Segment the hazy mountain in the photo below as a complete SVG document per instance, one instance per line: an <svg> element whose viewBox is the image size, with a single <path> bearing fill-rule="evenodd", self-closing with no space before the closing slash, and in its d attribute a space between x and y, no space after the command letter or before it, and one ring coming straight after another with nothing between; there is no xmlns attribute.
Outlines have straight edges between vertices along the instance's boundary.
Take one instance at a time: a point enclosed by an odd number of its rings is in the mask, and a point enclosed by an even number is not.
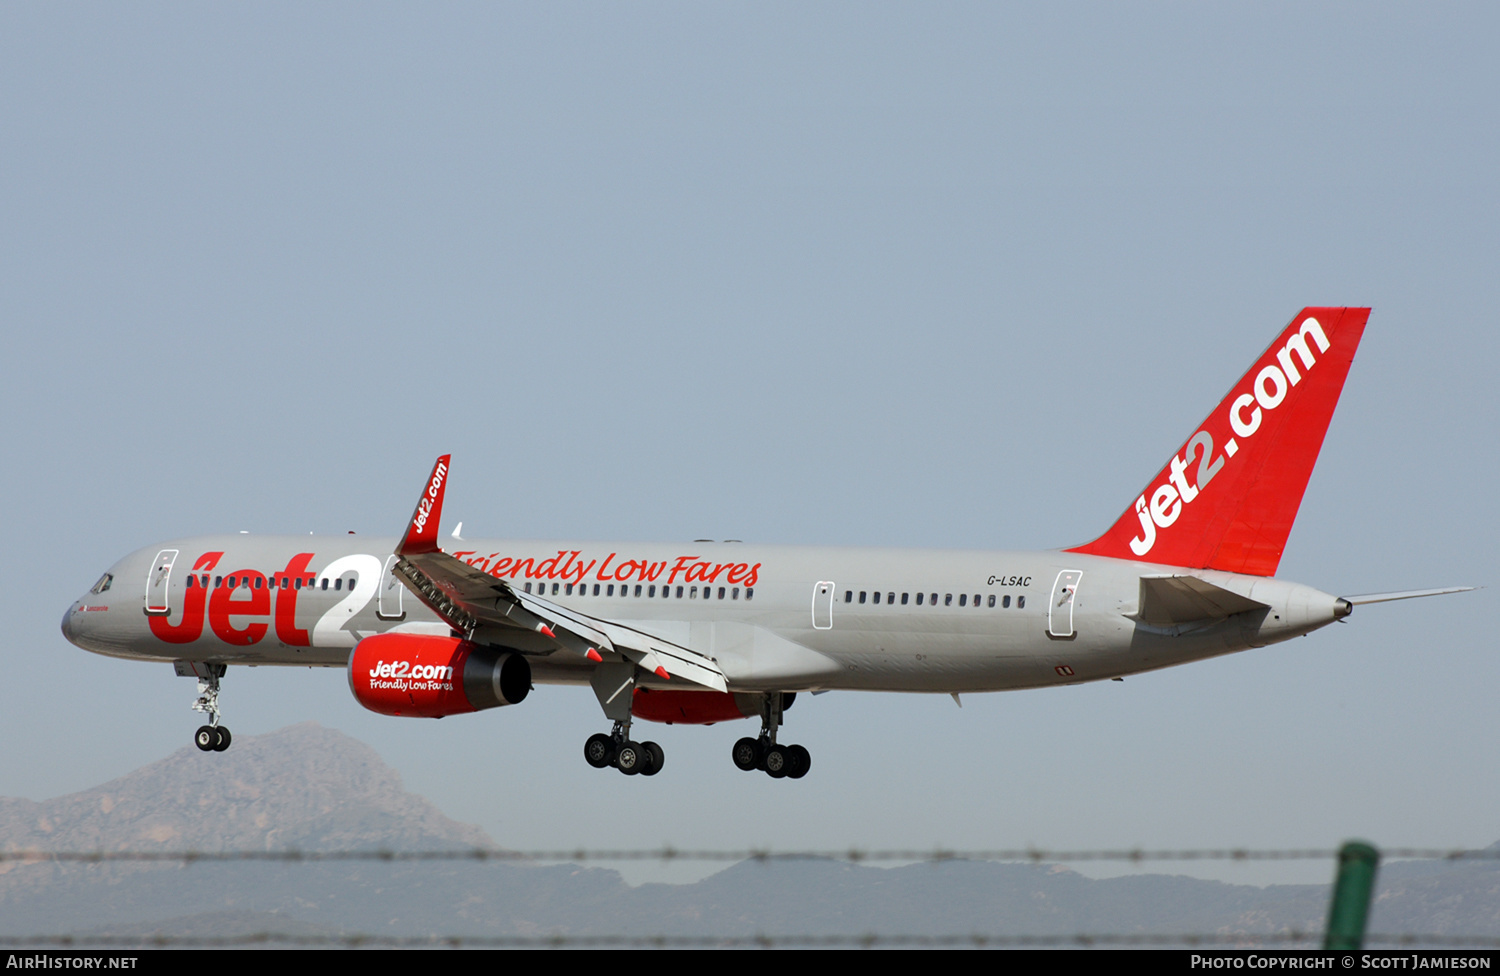
<svg viewBox="0 0 1500 976"><path fill-rule="evenodd" d="M452 862L0 864L0 935L162 932L186 937L275 931L302 934L354 932L388 935L573 935L940 934L1208 933L1239 936L1322 929L1329 890L1321 885L1254 887L1155 874L1095 880L1055 866L962 861L884 868L813 860L738 864L695 884L626 886L614 870ZM452 821L421 797L404 791L399 778L370 748L340 733L307 722L265 736L240 738L226 754L205 755L191 747L102 786L44 802L0 798L0 846L5 849L100 850L446 849L496 846L481 829ZM1480 936L1500 934L1500 863L1484 861L1454 865L1396 864L1384 867L1370 931Z"/></svg>

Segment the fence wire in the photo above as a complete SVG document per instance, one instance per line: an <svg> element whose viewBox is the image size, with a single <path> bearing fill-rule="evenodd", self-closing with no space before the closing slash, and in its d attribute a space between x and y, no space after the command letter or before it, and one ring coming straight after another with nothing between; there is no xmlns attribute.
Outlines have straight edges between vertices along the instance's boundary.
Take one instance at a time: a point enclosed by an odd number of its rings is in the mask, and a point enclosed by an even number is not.
<svg viewBox="0 0 1500 976"><path fill-rule="evenodd" d="M626 849L516 850L489 848L401 851L382 848L326 851L293 849L213 851L178 850L148 851L116 850L75 851L30 849L0 851L0 863L217 862L253 861L268 862L329 862L352 861L415 862L462 861L508 863L664 862L770 862L823 860L853 863L938 863L958 861L989 861L1047 863L1107 862L1146 863L1159 862L1336 860L1339 851L1332 849L1249 849L1119 850L969 849L909 849L777 850L752 848L736 850L683 849L666 846L658 848ZM1452 862L1500 860L1500 849L1381 848L1381 861L1416 859Z"/></svg>
<svg viewBox="0 0 1500 976"><path fill-rule="evenodd" d="M1316 948L1322 941L1321 932L1293 930L1276 933L1208 933L1162 934L1080 933L1047 935L858 933L854 934L611 935L393 936L370 934L308 934L266 931L226 936L87 936L59 935L0 936L0 948L19 949L175 948L197 949L270 947L364 949L467 948L471 949L706 948ZM1037 848L779 850L758 848L720 850L667 847L624 849L517 850L486 848L402 851L393 849L177 851L105 850L83 851L31 849L0 851L0 863L47 864L282 862L466 862L504 864L615 862L789 862L821 860L854 864L989 861L1031 863L1082 863L1247 862L1335 860L1338 850L1314 848L1274 849L1235 848L1050 850ZM1500 937L1376 932L1365 936L1365 947L1500 951ZM1380 860L1425 860L1451 863L1500 861L1500 849L1408 848L1382 848Z"/></svg>

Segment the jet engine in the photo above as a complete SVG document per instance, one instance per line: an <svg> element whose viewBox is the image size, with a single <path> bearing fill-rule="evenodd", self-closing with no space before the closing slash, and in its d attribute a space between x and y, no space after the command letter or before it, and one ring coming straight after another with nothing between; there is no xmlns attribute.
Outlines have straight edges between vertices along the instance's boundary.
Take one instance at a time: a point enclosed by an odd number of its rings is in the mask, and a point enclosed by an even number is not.
<svg viewBox="0 0 1500 976"><path fill-rule="evenodd" d="M514 652L480 645L455 637L388 632L360 639L349 657L348 676L353 696L366 708L382 714L433 718L519 703L531 691L531 668L524 656Z"/></svg>

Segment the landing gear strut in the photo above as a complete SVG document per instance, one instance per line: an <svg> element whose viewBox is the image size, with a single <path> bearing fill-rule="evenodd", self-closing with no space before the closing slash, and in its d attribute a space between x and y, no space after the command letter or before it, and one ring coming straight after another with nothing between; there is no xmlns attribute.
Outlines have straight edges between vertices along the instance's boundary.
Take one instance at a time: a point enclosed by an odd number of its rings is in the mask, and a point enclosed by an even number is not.
<svg viewBox="0 0 1500 976"><path fill-rule="evenodd" d="M762 728L758 738L745 737L736 742L731 753L735 766L744 771L761 769L773 778L787 778L800 779L809 771L811 763L810 752L801 745L778 745L775 732L782 723L782 714L792 703L796 693L769 693L762 698Z"/></svg>
<svg viewBox="0 0 1500 976"><path fill-rule="evenodd" d="M192 706L193 710L205 713L209 718L209 724L201 726L194 735L194 743L202 751L223 752L229 748L232 738L229 728L220 724L220 712L218 704L220 681L227 669L223 663L174 661L176 672L179 676L192 676L198 678L198 696Z"/></svg>

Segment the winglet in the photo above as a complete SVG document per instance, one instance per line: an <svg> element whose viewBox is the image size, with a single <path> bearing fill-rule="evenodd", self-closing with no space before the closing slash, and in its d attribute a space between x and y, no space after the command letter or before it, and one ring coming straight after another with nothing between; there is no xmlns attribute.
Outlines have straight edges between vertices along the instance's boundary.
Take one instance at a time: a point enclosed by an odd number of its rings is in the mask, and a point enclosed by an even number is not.
<svg viewBox="0 0 1500 976"><path fill-rule="evenodd" d="M451 455L444 455L438 458L402 539L396 550L398 555L436 552L440 551L437 541L440 517Z"/></svg>

